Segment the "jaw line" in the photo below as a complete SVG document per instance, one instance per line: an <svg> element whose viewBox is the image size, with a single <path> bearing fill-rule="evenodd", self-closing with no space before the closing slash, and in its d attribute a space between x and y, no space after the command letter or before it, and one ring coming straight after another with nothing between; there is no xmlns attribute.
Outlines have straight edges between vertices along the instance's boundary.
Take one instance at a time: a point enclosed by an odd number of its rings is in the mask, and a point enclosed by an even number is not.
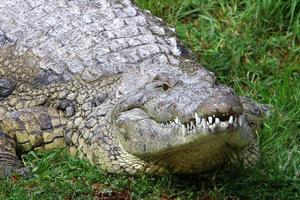
<svg viewBox="0 0 300 200"><path fill-rule="evenodd" d="M161 123L152 118L148 115L146 111L140 108L134 108L124 112L120 113L116 121L117 125L119 129L123 134L119 135L126 135L128 140L122 138L125 144L125 149L132 153L136 155L144 155L150 153L156 152L158 153L165 150L175 149L184 146L188 149L188 145L194 143L201 144L207 142L213 141L213 139L207 140L204 138L221 138L225 142L233 146L241 147L245 146L245 141L247 141L247 138L243 136L241 127L235 127L224 130L216 128L213 132L208 128L205 129L200 126L197 126L189 131L183 131L183 127L176 124L170 125L166 127L162 127ZM135 145L140 145L142 144L146 145L144 149L136 148Z"/></svg>
<svg viewBox="0 0 300 200"><path fill-rule="evenodd" d="M243 136L241 128L236 129L235 131L210 133L212 132L202 132L198 131L194 134L183 136L180 128L171 128L160 127L159 123L147 115L145 111L139 108L135 108L120 114L116 122L119 120L123 122L118 125L121 135L122 129L124 134L130 134L129 139L127 142L123 139L120 140L120 144L125 151L145 161L157 163L157 165L174 172L178 172L191 173L199 171L205 171L213 166L217 167L229 160L228 157L230 157L248 144L247 138ZM154 137L150 136L154 133Z"/></svg>
<svg viewBox="0 0 300 200"><path fill-rule="evenodd" d="M148 120L153 122L155 127L159 127L161 130L161 132L168 132L172 131L181 132L181 135L184 137L197 134L205 135L214 134L219 134L238 131L243 125L245 119L243 114L238 117L234 117L231 123L228 121L221 121L220 122L219 118L213 118L214 122L210 124L208 118L213 116L203 117L201 121L195 120L195 117L190 117L189 123L181 123L178 117L174 117L174 120L168 120L164 121L158 120L148 114L147 115L148 111L140 107L136 107L125 111L122 111L119 115L118 120L125 113L127 120L125 121L134 121L139 123L139 121ZM219 120L218 124L215 120L215 119ZM196 117L200 118L195 112Z"/></svg>

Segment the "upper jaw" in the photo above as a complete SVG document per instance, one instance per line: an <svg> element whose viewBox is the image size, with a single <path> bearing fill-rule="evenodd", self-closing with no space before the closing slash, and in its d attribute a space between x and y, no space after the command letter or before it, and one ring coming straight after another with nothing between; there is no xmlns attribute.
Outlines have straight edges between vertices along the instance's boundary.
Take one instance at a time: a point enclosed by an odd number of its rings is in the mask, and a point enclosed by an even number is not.
<svg viewBox="0 0 300 200"><path fill-rule="evenodd" d="M133 95L127 100L123 101L119 105L119 109L115 109L115 114L116 120L125 113L134 113L135 117L142 119L148 119L153 121L155 126L157 126L163 130L160 131L166 131L165 127L174 131L181 133L182 136L186 136L201 132L203 134L227 132L233 132L243 126L244 120L243 108L240 102L238 97L228 97L232 102L231 106L225 106L221 103L217 102L218 98L214 99L210 98L210 101L206 101L205 106L194 106L195 108L186 112L180 113L176 110L172 110L168 113L157 113L156 111L152 111L146 108L143 104L143 100L144 95L141 93ZM130 111L139 110L138 113ZM180 131L174 130L176 129L180 129ZM130 116L126 114L125 116ZM186 111L189 109L183 110Z"/></svg>

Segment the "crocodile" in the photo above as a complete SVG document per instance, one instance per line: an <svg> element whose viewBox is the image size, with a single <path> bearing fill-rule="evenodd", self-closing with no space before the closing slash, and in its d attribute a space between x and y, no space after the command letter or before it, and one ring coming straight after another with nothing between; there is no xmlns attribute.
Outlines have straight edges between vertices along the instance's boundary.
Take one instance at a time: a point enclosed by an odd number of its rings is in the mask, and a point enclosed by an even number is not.
<svg viewBox="0 0 300 200"><path fill-rule="evenodd" d="M144 173L160 174L173 173L198 173L219 168L225 168L237 163L248 165L256 163L259 157L259 148L256 134L266 110L264 105L256 103L249 98L236 95L232 88L216 83L214 74L203 67L184 44L178 39L174 28L170 27L159 18L152 15L149 11L141 10L130 0L5 0L0 5L0 176L23 167L18 156L33 150L42 152L64 147L68 149L71 155L77 154L106 172L135 174Z"/></svg>

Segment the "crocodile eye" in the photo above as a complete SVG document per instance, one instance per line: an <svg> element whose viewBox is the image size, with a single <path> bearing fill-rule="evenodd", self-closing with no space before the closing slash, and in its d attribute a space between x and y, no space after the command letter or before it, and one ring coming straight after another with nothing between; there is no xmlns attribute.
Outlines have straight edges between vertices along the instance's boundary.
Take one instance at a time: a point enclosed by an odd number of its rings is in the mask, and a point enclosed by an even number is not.
<svg viewBox="0 0 300 200"><path fill-rule="evenodd" d="M169 90L170 88L170 86L168 84L164 83L157 85L156 88L159 88L165 91Z"/></svg>
<svg viewBox="0 0 300 200"><path fill-rule="evenodd" d="M162 86L161 86L164 91L167 91L170 87L166 84L162 84Z"/></svg>

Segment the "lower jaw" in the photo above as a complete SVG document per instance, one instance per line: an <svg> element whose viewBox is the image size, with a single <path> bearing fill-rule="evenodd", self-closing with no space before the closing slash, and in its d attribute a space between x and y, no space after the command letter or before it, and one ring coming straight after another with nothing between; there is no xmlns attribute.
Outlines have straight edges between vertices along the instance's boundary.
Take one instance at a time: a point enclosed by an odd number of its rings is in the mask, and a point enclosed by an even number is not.
<svg viewBox="0 0 300 200"><path fill-rule="evenodd" d="M199 139L187 144L181 145L153 154L149 154L142 157L143 160L149 161L154 163L164 168L168 171L172 173L194 173L206 171L216 168L221 167L230 162L235 154L241 150L247 145L247 141L241 138L240 134L237 132L233 133L221 134L215 135L203 136L203 138Z"/></svg>

